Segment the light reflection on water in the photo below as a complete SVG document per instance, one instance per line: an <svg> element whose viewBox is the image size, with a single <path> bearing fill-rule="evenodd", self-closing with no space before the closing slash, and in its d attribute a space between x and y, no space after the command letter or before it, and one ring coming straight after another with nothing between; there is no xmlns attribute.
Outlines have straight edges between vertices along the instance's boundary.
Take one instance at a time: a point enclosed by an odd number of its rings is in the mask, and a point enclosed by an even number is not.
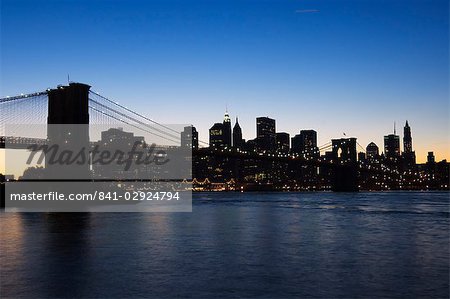
<svg viewBox="0 0 450 299"><path fill-rule="evenodd" d="M406 192L346 194L326 193L233 193L195 194L193 213L53 213L1 213L0 256L1 288L1 297L178 297L264 297L268 298L331 297L449 297L449 193Z"/></svg>

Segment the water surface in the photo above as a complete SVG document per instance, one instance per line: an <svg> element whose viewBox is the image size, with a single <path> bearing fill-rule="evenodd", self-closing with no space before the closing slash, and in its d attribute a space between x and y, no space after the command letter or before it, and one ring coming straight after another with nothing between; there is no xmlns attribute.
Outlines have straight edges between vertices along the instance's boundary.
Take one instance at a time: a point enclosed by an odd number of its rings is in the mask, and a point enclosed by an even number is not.
<svg viewBox="0 0 450 299"><path fill-rule="evenodd" d="M1 213L0 253L1 297L100 297L104 298L151 297L224 298L228 297L263 298L343 297L348 298L388 297L409 298L416 297L449 298L449 193L429 192L343 193L195 193L193 213L62 213L56 214L34 213Z"/></svg>

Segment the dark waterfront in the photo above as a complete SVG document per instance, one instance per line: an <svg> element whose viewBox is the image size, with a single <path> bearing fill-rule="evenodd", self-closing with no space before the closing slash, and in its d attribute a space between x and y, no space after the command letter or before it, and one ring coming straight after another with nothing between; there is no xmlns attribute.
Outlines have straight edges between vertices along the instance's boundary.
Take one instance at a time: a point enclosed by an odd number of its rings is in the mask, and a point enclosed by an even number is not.
<svg viewBox="0 0 450 299"><path fill-rule="evenodd" d="M266 298L336 297L354 298L385 297L411 298L416 297L449 298L449 192L387 192L376 193L195 193L193 213L95 213L89 214L1 213L0 263L1 267L1 297L103 297L156 297L221 298L225 297Z"/></svg>

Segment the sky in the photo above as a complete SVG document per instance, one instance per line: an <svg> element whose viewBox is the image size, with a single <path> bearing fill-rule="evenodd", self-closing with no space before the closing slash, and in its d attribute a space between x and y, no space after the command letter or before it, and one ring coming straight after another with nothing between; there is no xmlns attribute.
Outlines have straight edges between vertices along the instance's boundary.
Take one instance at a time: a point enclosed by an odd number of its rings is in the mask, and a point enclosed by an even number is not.
<svg viewBox="0 0 450 299"><path fill-rule="evenodd" d="M298 134L301 129L317 130L319 146L335 138L354 136L363 147L373 141L382 149L384 135L392 133L394 120L401 137L405 120L410 124L418 162L424 162L428 151L435 151L436 160L450 159L449 92L449 4L447 0L400 1L390 0L324 1L320 0L176 1L93 0L87 1L62 0L56 1L1 0L0 97L42 90L66 83L68 73L70 80L90 84L93 90L161 123L193 124L198 130L200 139L208 142L208 129L216 122L222 122L226 108L233 120L238 115L245 139L253 139L256 134L256 116L266 116L276 119L277 131Z"/></svg>

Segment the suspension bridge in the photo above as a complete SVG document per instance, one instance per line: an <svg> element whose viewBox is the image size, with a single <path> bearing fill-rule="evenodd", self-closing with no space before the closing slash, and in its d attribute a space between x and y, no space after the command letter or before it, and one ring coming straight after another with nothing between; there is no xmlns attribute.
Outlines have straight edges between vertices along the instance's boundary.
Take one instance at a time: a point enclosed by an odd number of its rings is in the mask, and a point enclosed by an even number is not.
<svg viewBox="0 0 450 299"><path fill-rule="evenodd" d="M92 90L89 85L73 82L66 86L61 85L56 88L32 93L0 98L0 148L19 149L26 149L31 145L45 145L48 141L48 134L46 125L57 124L80 124L89 125L89 133L86 141L91 143L97 141L94 136L99 136L99 132L93 132L95 128L110 128L124 126L132 129L135 134L145 136L145 140L157 140L158 146L180 146L181 141L180 134L182 129L163 124L151 118L131 109ZM336 172L340 177L356 179L356 137L353 144L335 143L331 142L319 147L320 151L330 150L334 152L338 150L344 153L344 158L339 161L306 161L300 158L295 158L300 166L328 166L341 168L348 172L348 166L351 165L351 173ZM208 142L199 140L200 149L193 152L193 156L224 157L252 159L256 161L291 161L293 157L282 157L275 155L262 156L254 153L237 153L229 151L218 151L208 148ZM354 189L355 182L350 182L351 188L348 182L340 182L341 186L336 189Z"/></svg>
<svg viewBox="0 0 450 299"><path fill-rule="evenodd" d="M49 114L54 113L53 118L60 119L64 119L66 111L62 109L59 111L49 107L49 95L52 91L51 88L43 91L2 98L0 100L0 147L5 148L6 143L9 148L25 149L31 144L45 144L47 137L45 130L36 131L32 130L24 130L24 128L40 125L45 125L52 116ZM170 126L163 124L130 109L123 105L89 89L87 102L89 117L87 124L102 127L114 127L125 126L128 128L132 128L134 132L159 141L161 145L172 146L180 145L180 131ZM70 83L70 86L76 87L80 83ZM67 86L60 86L56 89L63 89L68 88Z"/></svg>

